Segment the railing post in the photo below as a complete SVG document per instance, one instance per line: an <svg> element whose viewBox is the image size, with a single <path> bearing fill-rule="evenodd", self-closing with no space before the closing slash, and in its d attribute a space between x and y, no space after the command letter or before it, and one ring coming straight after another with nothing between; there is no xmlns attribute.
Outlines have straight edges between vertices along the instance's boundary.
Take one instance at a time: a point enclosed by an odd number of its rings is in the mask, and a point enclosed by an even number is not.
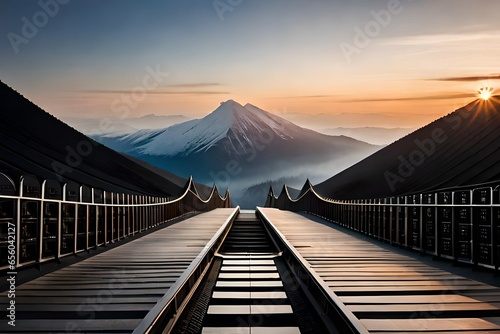
<svg viewBox="0 0 500 334"><path fill-rule="evenodd" d="M492 257L493 259L493 234L494 230L492 201L493 197L493 189L489 187L487 188L481 188L473 190L473 215L472 238L472 258L475 265L481 264L487 266L493 266Z"/></svg>
<svg viewBox="0 0 500 334"><path fill-rule="evenodd" d="M456 249L455 254L455 260L470 263L472 263L472 251L471 247L472 237L471 224L472 226L471 193L470 189L465 191L454 191L454 203L455 207L454 212L454 242Z"/></svg>

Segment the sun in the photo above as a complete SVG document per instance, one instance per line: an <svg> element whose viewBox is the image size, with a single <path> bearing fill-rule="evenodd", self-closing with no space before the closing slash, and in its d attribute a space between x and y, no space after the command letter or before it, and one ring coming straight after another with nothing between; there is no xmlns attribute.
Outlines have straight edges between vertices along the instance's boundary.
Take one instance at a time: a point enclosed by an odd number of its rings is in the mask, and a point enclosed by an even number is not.
<svg viewBox="0 0 500 334"><path fill-rule="evenodd" d="M478 97L486 101L492 96L493 92L493 88L491 87L483 87L476 93L478 93Z"/></svg>

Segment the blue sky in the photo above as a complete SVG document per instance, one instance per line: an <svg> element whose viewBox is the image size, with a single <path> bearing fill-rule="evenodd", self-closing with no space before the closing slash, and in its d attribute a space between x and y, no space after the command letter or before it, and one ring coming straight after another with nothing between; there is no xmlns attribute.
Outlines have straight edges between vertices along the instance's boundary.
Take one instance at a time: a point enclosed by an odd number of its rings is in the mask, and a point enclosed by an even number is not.
<svg viewBox="0 0 500 334"><path fill-rule="evenodd" d="M117 112L111 106L141 84L151 68L158 68L169 74L130 108L130 115L161 114L185 114L191 117L204 115L216 108L219 102L232 98L243 103L249 102L270 110L285 109L297 113L407 113L410 118L417 113L444 114L474 98L474 92L482 86L498 84L498 61L500 54L500 26L498 19L500 2L492 0L471 1L461 0L403 0L396 6L397 0L307 1L290 0L270 1L253 0L181 1L73 0L60 5L57 13L38 28L38 32L24 44L19 44L17 54L11 41L13 33L22 37L23 17L32 23L36 16L43 20L42 7L38 1L4 0L0 3L0 79L8 84L56 116L105 117ZM366 29L375 18L372 13L389 12L390 5L398 9L385 26L379 23L366 46L357 47L355 41L357 28L366 33ZM358 52L347 55L341 45L356 47ZM40 0L48 4L57 0Z"/></svg>

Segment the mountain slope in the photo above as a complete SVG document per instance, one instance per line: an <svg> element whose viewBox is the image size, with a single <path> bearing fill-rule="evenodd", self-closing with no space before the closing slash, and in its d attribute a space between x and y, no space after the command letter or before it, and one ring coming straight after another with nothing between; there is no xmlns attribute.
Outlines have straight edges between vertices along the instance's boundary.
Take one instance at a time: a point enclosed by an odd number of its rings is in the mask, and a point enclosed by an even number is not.
<svg viewBox="0 0 500 334"><path fill-rule="evenodd" d="M330 135L343 135L354 138L359 140L377 145L388 145L415 131L415 128L394 128L372 127L361 127L347 128L339 127L337 128L329 128L323 129L319 132Z"/></svg>
<svg viewBox="0 0 500 334"><path fill-rule="evenodd" d="M97 143L50 115L5 84L0 81L0 112L1 116L0 129L0 172L5 172L12 177L16 178L25 173L32 174L42 179L56 179L64 182L72 181L108 191L121 192L132 192L162 196L177 196L182 193L186 180L167 172L159 174L152 169L137 163L125 156Z"/></svg>
<svg viewBox="0 0 500 334"><path fill-rule="evenodd" d="M328 136L298 126L286 120L250 104L244 106L232 100L223 103L214 111L202 119L194 120L172 126L163 130L141 131L126 136L116 136L94 137L98 141L118 150L185 177L191 175L201 182L216 183L222 187L230 186L234 198L238 197L239 190L260 182L287 177L309 177L316 181L327 178L333 172L342 170L377 150L377 146L372 145L343 136Z"/></svg>
<svg viewBox="0 0 500 334"><path fill-rule="evenodd" d="M379 151L348 169L315 186L315 190L323 196L340 199L353 199L385 197L450 187L469 185L489 182L500 179L500 97L494 97L487 101L477 100L462 108L420 129Z"/></svg>
<svg viewBox="0 0 500 334"><path fill-rule="evenodd" d="M236 152L246 152L247 146L259 139L257 135L271 131L282 138L291 138L285 132L285 127L280 121L273 118L266 112L252 106L244 107L232 100L223 103L212 113L202 119L189 121L170 127L159 133L143 131L138 132L124 138L128 141L132 139L132 143L140 145L139 150L141 154L162 155L172 156L179 154L187 155L206 151L223 139L230 138L230 148ZM169 141L169 145L164 144Z"/></svg>

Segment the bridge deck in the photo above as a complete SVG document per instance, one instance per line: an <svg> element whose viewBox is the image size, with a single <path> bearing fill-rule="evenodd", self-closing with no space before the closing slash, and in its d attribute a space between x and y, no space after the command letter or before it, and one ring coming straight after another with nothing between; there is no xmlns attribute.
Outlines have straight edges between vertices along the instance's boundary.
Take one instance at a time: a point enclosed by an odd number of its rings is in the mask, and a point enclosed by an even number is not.
<svg viewBox="0 0 500 334"><path fill-rule="evenodd" d="M4 307L1 313L4 320L0 322L0 331L33 333L42 332L96 332L131 333L154 306L181 277L214 236L221 232L224 223L237 213L237 209L217 209L179 222L128 243L16 287L16 327L7 326ZM1 304L6 306L8 302L6 292L0 295Z"/></svg>
<svg viewBox="0 0 500 334"><path fill-rule="evenodd" d="M368 241L328 222L277 209L259 208L261 212L293 247L295 252L304 259L323 281L326 287L332 291L344 305L344 309L359 320L366 330L373 333L408 332L470 333L478 331L500 332L500 288L478 282L426 264L421 261L397 252L397 247L392 251L386 249L376 242Z"/></svg>

